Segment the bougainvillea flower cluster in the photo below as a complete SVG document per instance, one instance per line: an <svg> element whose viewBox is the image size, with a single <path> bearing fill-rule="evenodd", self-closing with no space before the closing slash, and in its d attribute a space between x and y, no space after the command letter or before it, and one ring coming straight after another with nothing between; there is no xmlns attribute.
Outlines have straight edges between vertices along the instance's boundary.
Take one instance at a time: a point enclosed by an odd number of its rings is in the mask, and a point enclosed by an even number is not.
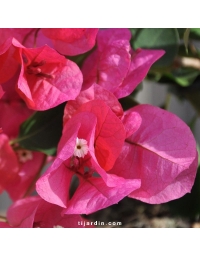
<svg viewBox="0 0 200 256"><path fill-rule="evenodd" d="M0 191L6 191L14 203L7 210L5 222L0 222L0 227L50 227L79 227L82 219L81 214L89 214L117 203L127 196L151 204L159 204L179 198L191 191L195 179L198 159L195 140L189 127L177 116L161 108L146 104L139 104L124 111L119 99L126 97L132 93L139 83L143 81L152 65L166 53L162 50L150 49L132 49L130 44L131 34L130 29L44 29L0 29L1 38L0 45ZM52 121L49 117L52 109L56 109L60 104L64 104L63 108L61 133L56 145L56 151L48 156L49 152L46 148L34 150L34 142L30 139L30 145L21 142L45 130L47 134L51 128ZM47 145L49 139L44 132L42 142ZM38 113L42 114L47 123L36 118ZM38 128L29 134L33 126ZM27 134L23 134L25 123Z"/></svg>

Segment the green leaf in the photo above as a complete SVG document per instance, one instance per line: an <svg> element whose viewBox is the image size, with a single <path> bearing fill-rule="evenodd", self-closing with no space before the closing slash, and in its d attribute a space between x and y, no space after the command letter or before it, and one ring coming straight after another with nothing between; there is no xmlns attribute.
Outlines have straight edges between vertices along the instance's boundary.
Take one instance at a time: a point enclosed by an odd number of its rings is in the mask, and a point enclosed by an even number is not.
<svg viewBox="0 0 200 256"><path fill-rule="evenodd" d="M199 74L199 71L191 68L179 68L174 70L170 73L166 74L166 75L178 84L185 87L191 85Z"/></svg>
<svg viewBox="0 0 200 256"><path fill-rule="evenodd" d="M172 63L178 52L179 44L179 34L176 28L145 28L144 29L140 29L136 34L136 36L134 33L134 40L130 41L132 42L132 47L135 49L139 48L154 49L162 49L166 52L164 56L153 65L155 67L166 67L172 64Z"/></svg>
<svg viewBox="0 0 200 256"><path fill-rule="evenodd" d="M130 28L130 30L133 38L135 36L137 31L138 31L138 28Z"/></svg>
<svg viewBox="0 0 200 256"><path fill-rule="evenodd" d="M20 146L29 150L38 151L45 153L48 155L55 155L56 153L57 145L60 139L62 132L62 122L63 114L65 103L64 103L56 107L46 111L40 111L36 112L28 119L22 124L20 128L20 132L18 138L14 142L18 142Z"/></svg>
<svg viewBox="0 0 200 256"><path fill-rule="evenodd" d="M129 109L133 107L138 105L139 103L135 101L132 97L128 96L127 97L119 99L119 101L122 106L124 111Z"/></svg>
<svg viewBox="0 0 200 256"><path fill-rule="evenodd" d="M191 33L191 38L194 39L200 39L200 28L192 28L190 29Z"/></svg>

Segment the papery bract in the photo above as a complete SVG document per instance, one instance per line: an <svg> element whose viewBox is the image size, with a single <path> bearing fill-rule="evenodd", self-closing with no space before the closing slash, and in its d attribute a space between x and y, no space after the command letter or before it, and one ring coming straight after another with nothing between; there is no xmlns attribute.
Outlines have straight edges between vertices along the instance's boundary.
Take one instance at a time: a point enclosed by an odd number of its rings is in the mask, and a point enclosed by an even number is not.
<svg viewBox="0 0 200 256"><path fill-rule="evenodd" d="M62 54L71 56L81 54L86 52L92 49L95 44L96 37L98 30L99 29L93 28L72 28L74 29L66 28L42 28L42 33L43 31L44 35L53 40L53 44L55 48L58 52Z"/></svg>
<svg viewBox="0 0 200 256"><path fill-rule="evenodd" d="M10 100L12 101L2 99L0 102L0 109L1 113L0 118L0 127L2 127L4 131L5 134L9 136L10 139L16 138L19 132L19 128L23 121L24 122L33 112L33 111L27 108L25 104L22 100Z"/></svg>
<svg viewBox="0 0 200 256"><path fill-rule="evenodd" d="M9 208L7 212L7 218L9 226L15 228L54 228L58 227L69 228L80 228L84 226L79 225L84 219L79 215L69 215L61 216L62 208L56 205L50 204L43 200L37 196L32 197L28 197L17 201L12 205ZM4 226L0 224L0 227L6 227Z"/></svg>
<svg viewBox="0 0 200 256"><path fill-rule="evenodd" d="M114 93L117 98L121 98L127 96L132 92L133 92L135 88L139 85L139 83L143 81L147 74L150 68L153 64L155 62L163 56L165 52L162 50L141 49L139 49L135 50L137 51L131 51L131 61L128 72L121 85L120 84L113 93Z"/></svg>
<svg viewBox="0 0 200 256"><path fill-rule="evenodd" d="M19 59L19 54L18 50L15 46L15 41L12 40L12 38L8 38L1 46L0 44L0 82L1 84L6 82L14 76L20 66Z"/></svg>
<svg viewBox="0 0 200 256"><path fill-rule="evenodd" d="M1 175L0 184L0 192L2 192L9 183L16 177L18 170L18 163L17 158L14 152L9 144L9 139L6 135L1 133L0 136L0 177Z"/></svg>
<svg viewBox="0 0 200 256"><path fill-rule="evenodd" d="M4 92L1 85L0 86L0 97L1 99L4 94Z"/></svg>
<svg viewBox="0 0 200 256"><path fill-rule="evenodd" d="M110 206L117 203L125 197L126 197L129 192L127 191L131 191L131 192L140 187L140 179L122 179L122 177L118 178L118 183L113 187L108 187L106 183L100 178L91 177L86 180L80 179L79 187L75 192L73 196L69 201L67 205L67 208L62 211L65 214L78 214L80 213L89 214ZM113 178L111 174L109 178Z"/></svg>
<svg viewBox="0 0 200 256"><path fill-rule="evenodd" d="M36 110L45 110L56 106L68 100L76 99L81 89L82 83L82 74L78 66L73 62L60 55L53 49L46 45L39 48L26 48L19 43L16 39L9 38L0 49L0 82L5 83L14 76L20 66L22 66L17 84L16 90L20 96L26 103L29 108ZM8 66L12 68L11 71Z"/></svg>
<svg viewBox="0 0 200 256"><path fill-rule="evenodd" d="M19 95L16 91L15 89L17 85L18 77L19 79L19 74L20 70L17 70L17 71L11 79L10 79L6 82L2 84L2 86L4 93L2 99L2 100L7 101L16 101L23 102L22 98Z"/></svg>
<svg viewBox="0 0 200 256"><path fill-rule="evenodd" d="M46 158L44 154L40 152L35 152L21 149L14 151L17 156L18 163L17 161L18 172L14 177L5 187L5 189L9 195L12 200L15 201L34 191L35 187L35 181L42 169L45 163ZM28 156L26 160L26 155Z"/></svg>
<svg viewBox="0 0 200 256"><path fill-rule="evenodd" d="M78 67L75 63L71 61L66 59L55 51L47 46L43 46L43 47L35 49L26 49L28 48L22 50L22 67L18 83L17 91L20 95L25 101L30 108L38 110L45 110L56 106L66 101L71 99L75 99L80 91L82 84L82 75Z"/></svg>
<svg viewBox="0 0 200 256"><path fill-rule="evenodd" d="M125 179L114 174L109 174L104 170L109 170L113 165L117 158L121 150L125 136L125 132L122 123L105 103L100 100L95 100L83 104L75 114L65 124L62 137L58 146L58 153L54 162L43 176L36 182L36 190L43 199L49 202L54 203L67 208L63 213L84 213L88 214L118 202L128 194L140 186L140 180L136 179ZM88 143L88 153L82 158L73 156L77 138L85 139ZM70 184L74 174L79 180L79 185L71 199L69 196Z"/></svg>
<svg viewBox="0 0 200 256"><path fill-rule="evenodd" d="M110 173L116 173L125 178L133 178L141 179L141 187L129 194L131 195L128 196L145 202L155 204L163 203L178 198L191 191L192 186L193 186L197 168L197 153L195 140L188 126L183 121L173 114L154 106L146 105L139 105L127 111L126 115L135 114L135 122L139 122L133 130L132 136L129 132L121 153Z"/></svg>
<svg viewBox="0 0 200 256"><path fill-rule="evenodd" d="M143 79L144 79L152 64L157 60L164 54L164 50L147 50L139 49L136 51L131 50L130 41L131 35L129 29L107 29L103 30L100 30L97 36L97 49L89 55L87 59L84 61L82 69L84 80L83 85L83 89L86 89L94 83L96 83L102 86L106 89L112 92L117 98L121 98L126 96L130 94Z"/></svg>
<svg viewBox="0 0 200 256"><path fill-rule="evenodd" d="M10 101L12 102L1 100L0 103L1 114L0 117L0 127L2 128L3 132L0 136L0 177L1 175L0 183L1 191L16 177L18 170L18 162L17 157L9 143L10 139L16 137L19 131L19 127L20 125L32 112L31 110L27 109L24 103L20 101Z"/></svg>
<svg viewBox="0 0 200 256"><path fill-rule="evenodd" d="M34 35L34 31L37 29L31 28L0 28L0 45L4 43L8 38L12 38L13 37L19 41L20 43L24 45L24 42L25 44L27 38L33 33ZM29 47L33 47L33 45Z"/></svg>
<svg viewBox="0 0 200 256"><path fill-rule="evenodd" d="M29 48L33 48L42 46L47 45L53 48L53 44L51 40L49 38L45 37L40 28L0 28L0 36L1 36L0 40L0 44L4 42L10 37L14 38L18 41L25 47Z"/></svg>
<svg viewBox="0 0 200 256"><path fill-rule="evenodd" d="M31 48L40 47L46 45L50 46L50 47L55 49L62 54L70 56L77 55L84 53L90 50L94 47L98 30L97 28L71 28L73 29L67 28L10 28L0 28L0 45L4 43L7 39L13 37L21 43L25 47Z"/></svg>
<svg viewBox="0 0 200 256"><path fill-rule="evenodd" d="M21 148L18 144L14 142L10 143L10 139L14 139L18 136L19 128L23 121L32 114L32 110L28 109L22 100L6 100L2 99L0 102L1 115L0 116L0 125L3 129L3 134L0 135L0 177L1 175L0 184L0 191L6 190L12 200L16 200L24 196L29 188L32 184L37 174L40 170L44 160L44 154L37 152L32 152Z"/></svg>
<svg viewBox="0 0 200 256"><path fill-rule="evenodd" d="M123 81L129 69L130 61L131 63L130 46L129 39L124 38L124 39L119 40L113 36L119 34L113 33L114 29L111 30L102 30L98 32L97 39L97 49L92 52L86 59L83 64L82 69L84 80L83 89L87 88L94 83L96 83L102 86L113 93L116 89ZM99 44L99 37L102 33L110 31L110 35L111 39L107 41L107 45L104 41L101 47L101 40ZM125 34L130 33L127 29L120 29L123 33L123 30Z"/></svg>
<svg viewBox="0 0 200 256"><path fill-rule="evenodd" d="M89 101L94 100L103 100L112 110L118 117L122 117L123 113L123 110L121 105L115 96L109 91L105 89L101 86L97 84L94 83L92 86L85 90L82 90L76 99L68 101L64 110L63 122L66 123L78 109L81 105Z"/></svg>
<svg viewBox="0 0 200 256"><path fill-rule="evenodd" d="M77 111L86 111L94 113L97 119L97 123L95 133L95 154L98 161L100 165L103 169L107 170L111 169L118 156L120 152L124 142L125 134L124 128L120 120L102 100L93 100L82 105Z"/></svg>

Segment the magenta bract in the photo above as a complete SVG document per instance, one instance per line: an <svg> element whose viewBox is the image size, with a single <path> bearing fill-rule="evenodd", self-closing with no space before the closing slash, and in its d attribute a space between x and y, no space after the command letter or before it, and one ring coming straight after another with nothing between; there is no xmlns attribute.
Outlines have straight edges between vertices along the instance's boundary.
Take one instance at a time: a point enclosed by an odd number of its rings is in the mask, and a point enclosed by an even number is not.
<svg viewBox="0 0 200 256"><path fill-rule="evenodd" d="M61 54L71 56L81 54L86 52L92 49L95 44L96 37L98 30L99 29L93 28L85 28L87 29L81 28L70 29L64 28L52 28L46 29L48 28L43 28L42 31L46 37L47 37L53 40L53 44L55 49Z"/></svg>
<svg viewBox="0 0 200 256"><path fill-rule="evenodd" d="M9 207L7 214L8 223L10 227L17 228L56 228L60 227L65 228L80 228L84 226L79 225L84 219L79 215L67 215L61 216L62 208L58 206L48 203L36 196L34 197L28 197L24 199L19 200ZM0 227L4 227L3 226L0 225Z"/></svg>
<svg viewBox="0 0 200 256"><path fill-rule="evenodd" d="M87 89L81 91L77 98L73 100L68 101L64 110L64 115L63 120L64 124L67 122L78 109L83 104L92 100L103 100L119 118L123 116L123 110L121 105L115 96L109 91L105 89L101 86L96 84L93 84L92 86Z"/></svg>
<svg viewBox="0 0 200 256"><path fill-rule="evenodd" d="M0 126L3 132L0 136L0 177L1 175L0 184L0 191L6 190L12 200L16 200L24 196L31 185L35 179L35 177L40 169L45 157L44 154L37 152L32 152L22 148L16 143L10 145L10 140L14 139L18 136L19 130L20 125L31 115L33 111L27 108L22 100L6 100L2 99L0 102L1 115L0 116ZM34 185L32 189L34 189Z"/></svg>
<svg viewBox="0 0 200 256"><path fill-rule="evenodd" d="M0 97L1 99L4 94L4 92L1 85L0 86Z"/></svg>
<svg viewBox="0 0 200 256"><path fill-rule="evenodd" d="M121 98L126 96L130 94L143 79L144 79L153 63L157 60L164 54L164 50L147 50L139 49L135 51L131 50L130 41L131 35L129 29L107 29L103 30L100 30L97 36L97 49L88 56L83 65L82 70L84 79L83 86L84 89L90 87L94 82L102 86L106 89L112 92L117 98Z"/></svg>
<svg viewBox="0 0 200 256"><path fill-rule="evenodd" d="M129 194L129 196L145 202L154 204L163 203L178 198L191 191L192 186L193 186L197 168L197 156L196 143L191 131L187 125L175 115L171 113L154 106L146 105L139 105L127 111L127 114L134 113L135 117L135 123L139 122L135 131L126 138L122 151L113 168L111 173L116 173L124 178L141 179L141 187Z"/></svg>
<svg viewBox="0 0 200 256"><path fill-rule="evenodd" d="M36 152L20 149L14 151L16 156L17 156L17 161L18 171L14 178L6 185L5 189L9 195L12 200L15 201L27 195L27 191L29 194L35 190L35 180L38 174L41 170L41 166L43 165L46 158L44 154L39 152Z"/></svg>
<svg viewBox="0 0 200 256"><path fill-rule="evenodd" d="M0 135L0 178L1 176L0 185L0 192L2 192L5 188L16 176L18 172L18 163L17 158L13 150L9 144L9 137L2 133Z"/></svg>
<svg viewBox="0 0 200 256"><path fill-rule="evenodd" d="M13 77L15 73L16 73L20 66L19 61L19 52L17 48L12 44L12 38L8 38L1 46L0 44L0 82L1 84L6 82Z"/></svg>
<svg viewBox="0 0 200 256"><path fill-rule="evenodd" d="M2 127L4 131L5 134L9 136L10 139L16 138L19 132L19 128L23 121L24 122L33 112L33 111L27 108L25 104L22 100L10 100L12 101L2 99L0 102L1 115L0 116L0 127Z"/></svg>
<svg viewBox="0 0 200 256"><path fill-rule="evenodd" d="M8 39L1 48L0 53L0 82L4 83L13 77L19 67L21 66L21 70L16 89L18 93L24 100L29 108L36 110L46 110L54 107L68 100L76 99L81 89L83 79L82 74L78 66L73 62L60 55L53 49L46 45L39 48L25 48L15 39ZM11 69L7 67L11 65Z"/></svg>
<svg viewBox="0 0 200 256"><path fill-rule="evenodd" d="M117 175L115 173L111 174L107 173L113 166L120 152L123 145L126 133L120 120L102 100L93 100L82 105L74 115L66 123L63 130L63 134L58 147L58 154L54 162L43 176L36 182L36 190L43 199L47 201L61 206L67 208L62 212L73 214L84 213L88 214L116 203L140 186L140 179L127 179ZM87 141L88 149L88 153L81 158L73 156L75 151L77 137ZM79 180L79 185L71 199L69 193L71 183L74 178Z"/></svg>
<svg viewBox="0 0 200 256"><path fill-rule="evenodd" d="M56 106L68 100L75 99L80 91L82 84L82 75L78 67L75 63L71 61L66 59L55 51L47 46L43 46L43 47L35 49L22 49L21 55L22 59L22 67L18 82L17 91L20 95L25 101L30 108L37 110L45 110Z"/></svg>
<svg viewBox="0 0 200 256"><path fill-rule="evenodd" d="M87 111L95 114L97 121L95 132L95 154L98 161L101 167L105 170L111 169L119 154L123 145L125 137L125 132L124 127L121 121L111 110L103 101L99 100L94 100L84 104L79 108L78 112Z"/></svg>

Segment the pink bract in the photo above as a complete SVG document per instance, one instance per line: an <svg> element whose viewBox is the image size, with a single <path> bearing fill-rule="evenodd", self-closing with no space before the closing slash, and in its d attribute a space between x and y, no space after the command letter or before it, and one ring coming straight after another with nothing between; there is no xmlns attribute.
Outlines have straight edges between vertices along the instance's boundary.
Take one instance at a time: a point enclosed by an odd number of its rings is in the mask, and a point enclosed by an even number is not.
<svg viewBox="0 0 200 256"><path fill-rule="evenodd" d="M19 52L17 48L12 44L12 38L8 38L1 46L0 44L0 83L2 84L6 82L13 77L15 73L16 73L20 66L19 59Z"/></svg>
<svg viewBox="0 0 200 256"><path fill-rule="evenodd" d="M10 139L15 139L18 135L20 125L31 115L33 111L27 108L24 102L15 100L6 100L2 99L0 102L1 115L0 116L0 127L2 127L3 132L0 136L0 174L1 178L0 183L1 191L6 190L11 198L12 200L16 200L24 196L27 191L35 179L36 176L39 171L44 160L44 154L37 152L31 152L21 148L17 143L10 143ZM32 189L34 189L34 185Z"/></svg>
<svg viewBox="0 0 200 256"><path fill-rule="evenodd" d="M70 56L77 55L84 53L90 50L94 47L98 30L99 29L93 28L71 28L73 29L67 28L9 28L0 28L0 45L4 43L9 37L13 37L17 40L24 46L30 48L40 47L46 45L51 46L49 47L54 48L61 54Z"/></svg>
<svg viewBox="0 0 200 256"><path fill-rule="evenodd" d="M9 195L12 200L15 201L26 196L35 190L35 181L37 177L41 171L41 169L45 163L46 158L44 154L40 152L37 152L29 151L21 149L21 151L31 156L31 158L24 162L20 162L19 154L20 150L16 150L15 153L17 156L17 160L18 160L17 164L18 170L17 174L5 187L5 189Z"/></svg>
<svg viewBox="0 0 200 256"><path fill-rule="evenodd" d="M84 112L86 111L95 114L97 121L95 132L95 154L98 161L101 167L105 170L111 169L119 154L123 145L125 137L125 132L124 127L121 121L111 110L108 105L103 102L105 101L99 100L93 100L81 105L77 112Z"/></svg>
<svg viewBox="0 0 200 256"><path fill-rule="evenodd" d="M4 92L1 85L0 86L0 97L1 99L4 94Z"/></svg>
<svg viewBox="0 0 200 256"><path fill-rule="evenodd" d="M20 96L26 103L29 108L36 110L45 110L56 106L68 100L76 99L81 89L82 83L82 74L78 66L73 62L67 59L46 45L39 48L26 48L19 43L16 39L9 38L1 47L0 54L0 82L4 83L13 77L21 65L21 69L17 84L16 90Z"/></svg>
<svg viewBox="0 0 200 256"><path fill-rule="evenodd" d="M69 215L61 216L62 208L56 205L50 204L41 199L40 197L35 196L33 197L29 197L17 201L12 205L9 208L7 212L7 218L9 226L15 228L56 228L60 227L67 228L79 228L84 227L79 224L84 220L80 215ZM2 225L0 223L0 227L6 227L8 226Z"/></svg>
<svg viewBox="0 0 200 256"><path fill-rule="evenodd" d="M16 92L15 88L16 88L19 75L20 70L17 70L17 71L11 79L10 79L6 82L2 84L2 89L3 87L4 94L2 98L2 100L7 101L19 101L24 102L17 92Z"/></svg>
<svg viewBox="0 0 200 256"><path fill-rule="evenodd" d="M60 53L64 55L68 55L71 56L81 54L86 52L90 50L94 47L97 33L99 29L93 28L75 28L71 29L67 28L43 28L42 31L46 37L50 38L53 42L53 44L56 50Z"/></svg>
<svg viewBox="0 0 200 256"><path fill-rule="evenodd" d="M105 171L111 169L120 153L125 137L125 132L122 124L120 120L102 100L93 100L82 105L77 112L66 123L63 130L63 134L58 147L58 154L54 162L43 176L36 182L36 190L43 199L47 201L61 206L67 208L62 212L73 214L84 213L88 214L118 202L131 192L140 186L140 180L136 179L125 179L115 174L110 174ZM88 153L82 158L74 157L73 155L77 137L86 140L88 144ZM79 185L71 199L69 192L71 183L74 178L79 180Z"/></svg>
<svg viewBox="0 0 200 256"><path fill-rule="evenodd" d="M195 179L197 167L197 156L196 143L192 133L187 125L183 121L173 114L154 106L146 105L140 105L131 109L126 112L127 116L131 114L138 124L132 134L128 133L128 137L126 139L121 153L110 173L116 173L124 178L141 179L141 187L130 193L129 197L137 199L148 203L157 204L166 202L178 198L191 191Z"/></svg>
<svg viewBox="0 0 200 256"><path fill-rule="evenodd" d="M0 192L2 192L9 183L13 180L14 180L17 174L18 170L18 161L16 156L14 152L9 144L9 137L2 133L0 135L0 178L1 176L0 185Z"/></svg>
<svg viewBox="0 0 200 256"><path fill-rule="evenodd" d="M106 29L104 30L100 30L97 36L97 49L90 54L83 64L82 69L84 80L83 85L83 89L90 87L93 83L97 83L113 93L117 98L121 98L126 96L130 94L143 79L144 79L152 64L157 60L164 54L164 50L147 50L139 49L135 51L131 50L130 41L131 35L129 29Z"/></svg>
<svg viewBox="0 0 200 256"><path fill-rule="evenodd" d="M75 63L71 61L66 59L55 51L47 46L43 46L43 47L35 49L22 49L22 67L18 82L17 91L20 95L25 101L30 108L37 110L45 110L56 106L68 100L75 99L79 93L82 85L82 75L78 67Z"/></svg>
<svg viewBox="0 0 200 256"><path fill-rule="evenodd" d="M14 38L18 41L25 47L30 48L40 47L46 45L47 45L52 48L53 48L53 44L51 40L45 36L39 28L0 28L0 45L4 43L8 38Z"/></svg>
<svg viewBox="0 0 200 256"><path fill-rule="evenodd" d="M31 110L27 109L25 104L20 101L5 101L1 99L0 104L1 113L0 118L0 126L3 132L0 135L0 177L1 175L0 183L1 191L12 181L14 180L17 175L18 171L18 162L17 157L14 152L9 142L11 138L15 138L18 134L20 125L32 112Z"/></svg>
<svg viewBox="0 0 200 256"><path fill-rule="evenodd" d="M13 37L19 41L20 43L24 45L29 37L33 32L34 35L34 31L37 29L31 28L0 28L0 45L4 43L8 38L12 38ZM33 47L33 43L32 46L30 47Z"/></svg>
<svg viewBox="0 0 200 256"><path fill-rule="evenodd" d="M82 90L76 99L68 101L64 110L64 115L63 120L64 124L67 122L78 109L83 104L89 101L94 100L103 100L112 110L119 118L123 116L123 110L121 105L115 96L109 91L105 89L97 84L93 84L92 86L85 90Z"/></svg>
<svg viewBox="0 0 200 256"><path fill-rule="evenodd" d="M23 121L24 122L33 112L33 111L27 108L25 104L22 100L10 100L12 101L2 99L0 102L1 115L0 116L0 127L2 127L4 131L5 134L9 136L10 139L16 138L19 132L19 128Z"/></svg>

